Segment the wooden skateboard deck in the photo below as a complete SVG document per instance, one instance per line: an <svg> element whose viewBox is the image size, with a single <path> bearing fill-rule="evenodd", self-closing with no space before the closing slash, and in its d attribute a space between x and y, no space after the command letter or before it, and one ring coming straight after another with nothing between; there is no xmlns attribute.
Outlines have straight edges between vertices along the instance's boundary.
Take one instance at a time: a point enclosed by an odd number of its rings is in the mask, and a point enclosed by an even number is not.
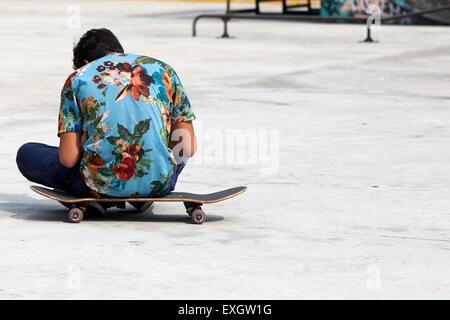
<svg viewBox="0 0 450 320"><path fill-rule="evenodd" d="M84 213L87 207L91 206L104 213L105 210L101 204L114 203L142 203L165 202L184 202L188 213L192 218L193 223L200 224L204 222L206 218L206 214L202 210L201 205L215 203L227 200L241 194L247 190L245 186L233 188L209 194L198 194L182 192L173 192L161 198L81 198L68 194L63 191L55 190L44 187L34 185L29 187L35 192L45 197L59 202L69 208L68 217L69 222L78 223L82 221Z"/></svg>

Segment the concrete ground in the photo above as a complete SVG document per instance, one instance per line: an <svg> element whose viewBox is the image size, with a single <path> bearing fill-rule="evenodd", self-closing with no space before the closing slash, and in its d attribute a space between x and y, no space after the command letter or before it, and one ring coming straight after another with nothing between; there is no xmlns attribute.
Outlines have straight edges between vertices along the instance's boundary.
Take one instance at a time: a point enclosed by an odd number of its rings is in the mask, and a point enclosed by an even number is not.
<svg viewBox="0 0 450 320"><path fill-rule="evenodd" d="M381 26L379 44L358 43L364 38L364 26L348 25L231 21L230 32L237 38L228 40L215 39L222 32L219 21L200 21L198 38L189 37L192 19L197 13L222 11L224 4L129 1L2 1L0 39L0 132L3 146L0 152L0 298L12 299L31 298L245 299L352 298L450 298L450 200L448 196L450 173L450 91L450 31L444 27ZM248 192L232 200L207 207L211 221L202 226L191 226L181 204L159 204L143 216L115 211L105 218L88 220L78 225L64 223L65 210L57 203L33 194L15 166L15 152L22 143L33 140L57 145L56 124L60 88L71 69L71 46L82 31L103 25L117 33L127 51L151 55L172 64L182 78L196 112L200 146L198 157L184 172L177 189L195 192L208 192L239 185L248 185ZM253 149L251 158L244 152ZM82 17L78 26L78 9Z"/></svg>

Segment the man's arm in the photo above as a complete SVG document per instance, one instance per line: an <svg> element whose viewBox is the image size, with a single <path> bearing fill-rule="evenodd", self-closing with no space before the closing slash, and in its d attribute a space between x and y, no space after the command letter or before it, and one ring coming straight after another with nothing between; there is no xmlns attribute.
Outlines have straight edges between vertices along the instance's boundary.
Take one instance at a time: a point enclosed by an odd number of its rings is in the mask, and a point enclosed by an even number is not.
<svg viewBox="0 0 450 320"><path fill-rule="evenodd" d="M193 112L188 98L179 78L175 72L173 72L171 78L170 84L172 93L171 100L173 103L173 107L170 113L171 125L171 130L169 142L169 146L172 150L172 153L177 163L185 162L195 154L197 147L195 135L192 121L196 118Z"/></svg>
<svg viewBox="0 0 450 320"><path fill-rule="evenodd" d="M169 142L169 146L178 163L180 158L191 158L196 153L197 147L196 139L193 126L191 121L184 121L182 122L177 122L172 124L172 128Z"/></svg>
<svg viewBox="0 0 450 320"><path fill-rule="evenodd" d="M82 140L83 138L81 134L77 132L69 132L60 134L59 155L60 163L64 166L68 168L72 168L76 166L79 162L81 158L82 154Z"/></svg>
<svg viewBox="0 0 450 320"><path fill-rule="evenodd" d="M75 70L66 80L62 89L60 107L58 119L58 136L60 137L59 150L59 160L62 165L68 168L73 168L78 164L81 158L83 150L82 147L86 138L86 131L83 135L83 117L79 108L75 92L77 91L75 82L77 73Z"/></svg>

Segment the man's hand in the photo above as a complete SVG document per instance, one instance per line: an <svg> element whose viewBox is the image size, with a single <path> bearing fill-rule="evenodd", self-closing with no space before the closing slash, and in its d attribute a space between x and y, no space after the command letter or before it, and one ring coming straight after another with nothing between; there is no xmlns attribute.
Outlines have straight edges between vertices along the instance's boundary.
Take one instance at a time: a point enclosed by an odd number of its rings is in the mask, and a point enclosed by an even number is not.
<svg viewBox="0 0 450 320"><path fill-rule="evenodd" d="M191 120L186 122L178 122L172 124L172 131L170 137L169 144L169 148L172 149L172 152L177 162L180 163L185 158L191 158L195 154L197 147L195 135Z"/></svg>
<svg viewBox="0 0 450 320"><path fill-rule="evenodd" d="M60 163L68 168L72 168L76 166L79 162L82 155L82 151L81 147L82 143L82 136L80 133L72 132L69 132L60 134L59 155Z"/></svg>

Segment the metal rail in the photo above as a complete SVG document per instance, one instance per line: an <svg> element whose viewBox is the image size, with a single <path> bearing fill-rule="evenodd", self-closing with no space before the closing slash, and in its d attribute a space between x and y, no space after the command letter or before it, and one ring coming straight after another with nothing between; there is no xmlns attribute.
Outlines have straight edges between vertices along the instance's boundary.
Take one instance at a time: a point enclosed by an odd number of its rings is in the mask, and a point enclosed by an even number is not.
<svg viewBox="0 0 450 320"><path fill-rule="evenodd" d="M224 26L223 33L221 38L230 38L228 31L228 23L231 19L250 20L266 20L283 21L310 22L333 23L337 22L354 23L366 23L368 19L364 18L343 17L310 15L308 12L297 12L299 13L289 12L288 14L272 13L258 13L253 9L231 10L230 0L227 0L226 12L223 14L203 14L194 18L192 28L192 36L197 37L197 24L200 19L222 19ZM438 8L411 13L381 19L381 22L390 22L418 16L423 16L427 14L450 10L450 5ZM367 32L367 42L371 42L370 31L370 25L368 25Z"/></svg>
<svg viewBox="0 0 450 320"><path fill-rule="evenodd" d="M290 15L268 14L248 15L240 13L228 13L223 14L205 14L195 17L193 24L192 33L193 37L197 37L197 30L196 25L200 19L221 19L224 24L224 30L222 38L229 38L227 23L232 19L247 20L263 20L286 21L284 22L293 21L314 22L333 23L337 22L356 23L365 23L367 19L361 18L339 17L324 17L318 16L300 15L288 14Z"/></svg>

